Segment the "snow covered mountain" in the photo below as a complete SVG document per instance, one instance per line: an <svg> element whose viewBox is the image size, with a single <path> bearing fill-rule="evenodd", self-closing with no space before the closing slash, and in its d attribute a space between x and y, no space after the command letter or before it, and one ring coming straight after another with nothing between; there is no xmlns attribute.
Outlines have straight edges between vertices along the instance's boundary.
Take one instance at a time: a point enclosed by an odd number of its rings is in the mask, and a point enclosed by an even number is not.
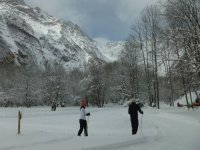
<svg viewBox="0 0 200 150"><path fill-rule="evenodd" d="M113 62L119 60L120 58L121 53L124 48L124 46L125 42L121 41L110 41L100 38L96 38L96 40L95 38L96 44L98 48L102 53L104 56L104 60L108 62Z"/></svg>
<svg viewBox="0 0 200 150"><path fill-rule="evenodd" d="M95 42L91 39L76 25L69 21L62 21L55 18L41 11L39 7L33 8L25 4L24 0L0 0L0 62L9 63L20 65L26 64L28 62L33 61L37 64L41 66L48 62L51 63L56 61L61 63L66 69L70 69L77 68L83 69L85 65L91 60L95 60L99 59L103 60L105 59L101 52L98 49Z"/></svg>

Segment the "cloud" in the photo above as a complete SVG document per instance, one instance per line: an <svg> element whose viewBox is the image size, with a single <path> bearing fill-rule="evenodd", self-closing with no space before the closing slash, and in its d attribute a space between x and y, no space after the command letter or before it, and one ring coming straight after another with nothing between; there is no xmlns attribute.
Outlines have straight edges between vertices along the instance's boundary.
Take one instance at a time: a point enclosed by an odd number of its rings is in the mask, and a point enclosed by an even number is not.
<svg viewBox="0 0 200 150"><path fill-rule="evenodd" d="M69 20L79 25L87 34L93 38L102 37L112 40L122 40L126 38L129 34L131 25L132 25L141 11L147 4L150 4L158 0L25 0L29 5L33 6L37 6L52 15L65 20Z"/></svg>
<svg viewBox="0 0 200 150"><path fill-rule="evenodd" d="M111 40L109 40L104 37L98 37L93 39L97 42L98 42L99 45L103 46L110 41Z"/></svg>
<svg viewBox="0 0 200 150"><path fill-rule="evenodd" d="M116 12L120 20L126 23L127 23L131 24L130 23L134 22L134 21L139 15L142 10L143 9L148 5L146 4L151 4L156 2L158 0L119 0L118 3L117 11Z"/></svg>

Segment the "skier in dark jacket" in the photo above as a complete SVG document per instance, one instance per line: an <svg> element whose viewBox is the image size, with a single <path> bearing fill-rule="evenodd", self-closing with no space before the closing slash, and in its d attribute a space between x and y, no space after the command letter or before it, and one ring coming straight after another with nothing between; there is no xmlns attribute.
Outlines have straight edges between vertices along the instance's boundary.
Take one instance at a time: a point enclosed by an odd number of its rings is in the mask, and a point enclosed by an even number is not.
<svg viewBox="0 0 200 150"><path fill-rule="evenodd" d="M90 116L90 113L85 110L86 108L86 100L82 100L81 102L80 113L80 117L79 121L80 125L80 128L78 132L78 136L81 136L81 134L84 128L84 135L87 136L88 136L87 124L86 117L86 116Z"/></svg>
<svg viewBox="0 0 200 150"><path fill-rule="evenodd" d="M136 104L136 100L134 98L133 100L132 98L131 103L129 106L128 112L130 115L131 122L132 128L132 135L136 134L138 129L138 123L139 125L138 118L138 110L142 115L143 113L143 112L138 104Z"/></svg>

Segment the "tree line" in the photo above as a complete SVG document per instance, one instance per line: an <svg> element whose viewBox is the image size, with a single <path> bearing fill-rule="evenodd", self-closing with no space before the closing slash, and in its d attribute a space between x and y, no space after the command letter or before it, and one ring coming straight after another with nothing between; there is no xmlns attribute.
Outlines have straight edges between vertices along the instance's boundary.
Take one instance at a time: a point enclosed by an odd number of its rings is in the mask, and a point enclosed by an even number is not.
<svg viewBox="0 0 200 150"><path fill-rule="evenodd" d="M145 79L148 93L149 105L155 105L158 109L160 100L161 98L163 101L163 96L166 95L170 105L174 106L174 99L181 95L185 95L188 109L192 101L191 92L195 92L198 97L197 89L198 91L200 83L199 81L200 77L200 0L166 0L166 1L146 7L141 13L136 23L132 26L132 31L126 45L126 52L130 51L134 52L133 60L138 59L133 68L137 69L141 64L144 68ZM165 76L161 77L159 74L161 68L165 68ZM161 80L164 80L165 95L161 90L163 89ZM187 93L191 95L188 97Z"/></svg>
<svg viewBox="0 0 200 150"><path fill-rule="evenodd" d="M188 109L192 100L191 92L195 92L197 96L200 85L200 0L167 0L164 2L148 6L141 12L136 23L133 24L130 35L127 39L118 61L110 63L107 63L101 60L93 60L89 61L84 71L77 69L66 71L61 62L50 63L46 62L43 68L37 66L35 62L32 60L20 67L10 64L0 64L0 106L25 106L30 107L36 105L50 105L52 101L60 102L64 102L68 105L79 105L80 98L86 98L89 105L101 107L110 102L121 104L133 97L138 98L142 101L146 102L151 106L160 108L160 101L164 101L174 107L174 100L181 96L185 95ZM188 97L188 92L191 95Z"/></svg>

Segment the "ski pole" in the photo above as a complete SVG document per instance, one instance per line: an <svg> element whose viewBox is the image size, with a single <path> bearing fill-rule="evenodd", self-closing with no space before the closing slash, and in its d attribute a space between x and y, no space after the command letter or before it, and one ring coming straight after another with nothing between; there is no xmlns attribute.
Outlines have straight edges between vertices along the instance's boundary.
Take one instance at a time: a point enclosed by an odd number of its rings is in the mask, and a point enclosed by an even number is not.
<svg viewBox="0 0 200 150"><path fill-rule="evenodd" d="M89 120L89 116L87 116L87 128L86 126L87 130L87 136L88 134L88 128Z"/></svg>
<svg viewBox="0 0 200 150"><path fill-rule="evenodd" d="M142 123L143 115L142 113L141 121L139 122L141 122L139 126L140 129L143 136L145 136L143 134L142 127Z"/></svg>
<svg viewBox="0 0 200 150"><path fill-rule="evenodd" d="M89 124L89 116L87 116L87 124Z"/></svg>
<svg viewBox="0 0 200 150"><path fill-rule="evenodd" d="M142 113L141 122L141 132L142 130L142 125L143 115Z"/></svg>

